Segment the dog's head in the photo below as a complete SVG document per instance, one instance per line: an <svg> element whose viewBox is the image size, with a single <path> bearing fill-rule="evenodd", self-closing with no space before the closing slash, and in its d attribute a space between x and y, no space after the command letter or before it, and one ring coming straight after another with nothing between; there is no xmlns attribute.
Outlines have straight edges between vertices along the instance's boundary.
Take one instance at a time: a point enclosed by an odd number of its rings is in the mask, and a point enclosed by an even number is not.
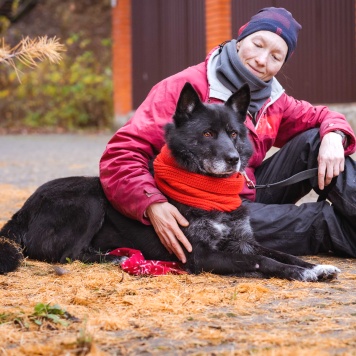
<svg viewBox="0 0 356 356"><path fill-rule="evenodd" d="M252 147L247 135L247 129L244 123L250 101L250 91L247 83L243 86L227 100L225 104L203 104L198 95L190 83L186 83L181 92L173 119L173 123L166 125L166 141L177 163L183 168L192 172L211 176L226 177L236 172L244 170L252 153Z"/></svg>

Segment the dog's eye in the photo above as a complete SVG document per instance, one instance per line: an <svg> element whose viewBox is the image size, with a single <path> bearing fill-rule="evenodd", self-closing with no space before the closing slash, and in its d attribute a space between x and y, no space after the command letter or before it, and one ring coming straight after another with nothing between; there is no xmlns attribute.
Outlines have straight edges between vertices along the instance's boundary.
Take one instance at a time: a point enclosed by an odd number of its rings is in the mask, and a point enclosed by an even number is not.
<svg viewBox="0 0 356 356"><path fill-rule="evenodd" d="M236 138L238 134L236 131L232 131L230 134L231 138Z"/></svg>
<svg viewBox="0 0 356 356"><path fill-rule="evenodd" d="M212 132L207 130L208 131L204 131L203 135L205 136L203 137L213 137L213 133Z"/></svg>

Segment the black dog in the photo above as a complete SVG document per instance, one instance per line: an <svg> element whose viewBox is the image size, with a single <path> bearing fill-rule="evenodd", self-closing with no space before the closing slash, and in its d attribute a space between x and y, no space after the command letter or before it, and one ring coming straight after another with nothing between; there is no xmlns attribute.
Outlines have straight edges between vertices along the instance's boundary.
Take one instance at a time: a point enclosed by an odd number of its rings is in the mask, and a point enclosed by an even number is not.
<svg viewBox="0 0 356 356"><path fill-rule="evenodd" d="M313 281L335 278L340 271L335 266L311 264L293 256L262 247L255 241L249 220L248 211L244 205L233 207L240 200L232 188L234 198L227 196L226 206L231 207L224 212L225 198L224 189L216 195L217 201L199 203L200 191L197 198L191 195L193 180L197 185L194 190L207 184L220 186L220 180L232 184L231 179L242 179L238 173L243 171L252 152L244 122L250 100L250 93L247 84L231 96L225 105L204 105L191 85L187 83L182 90L173 119L173 123L166 126L167 157L174 170L181 170L185 180L176 182L171 182L164 174L167 162L162 166L162 152L154 164L157 183L162 191L174 192L170 200L189 221L189 227L181 228L193 246L193 253L186 252L187 258L186 269L193 274L205 271L221 274L242 276L275 277L305 281ZM77 259L86 262L99 262L115 260L114 256L105 253L119 247L129 247L141 250L146 259L173 260L155 235L154 229L124 217L113 209L105 197L98 178L78 177L69 177L48 182L39 188L3 228L0 233L4 237L0 241L0 274L16 269L22 257L14 242L22 248L26 256L43 261L64 263L68 260ZM177 184L183 192L177 195L174 188ZM184 194L184 183L189 184L189 191ZM185 202L187 197L194 200L193 204Z"/></svg>

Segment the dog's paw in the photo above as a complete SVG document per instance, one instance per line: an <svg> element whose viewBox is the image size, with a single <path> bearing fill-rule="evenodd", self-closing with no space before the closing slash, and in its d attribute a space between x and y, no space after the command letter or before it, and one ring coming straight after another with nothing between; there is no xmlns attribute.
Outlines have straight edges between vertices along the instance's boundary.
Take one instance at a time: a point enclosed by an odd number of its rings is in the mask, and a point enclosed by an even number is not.
<svg viewBox="0 0 356 356"><path fill-rule="evenodd" d="M318 280L331 280L336 279L338 275L341 271L336 267L332 265L317 265L311 269L317 274Z"/></svg>
<svg viewBox="0 0 356 356"><path fill-rule="evenodd" d="M300 274L300 278L296 279L305 282L314 282L318 281L318 276L316 272L315 270L314 272L314 268L310 269L304 269L302 273Z"/></svg>
<svg viewBox="0 0 356 356"><path fill-rule="evenodd" d="M315 281L331 280L336 279L338 275L341 271L336 267L331 265L317 265L309 269L305 269L302 274L300 280L304 281L317 282Z"/></svg>
<svg viewBox="0 0 356 356"><path fill-rule="evenodd" d="M283 271L284 275L282 278L286 278L286 279L305 282L314 282L318 281L318 278L316 272L311 269L307 269L302 267L296 266L289 266Z"/></svg>

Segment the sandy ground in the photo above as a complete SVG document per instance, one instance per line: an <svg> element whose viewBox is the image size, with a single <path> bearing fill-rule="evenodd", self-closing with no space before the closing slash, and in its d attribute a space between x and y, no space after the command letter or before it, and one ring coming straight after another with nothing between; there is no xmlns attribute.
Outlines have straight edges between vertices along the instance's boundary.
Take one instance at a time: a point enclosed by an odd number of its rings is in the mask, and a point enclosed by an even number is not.
<svg viewBox="0 0 356 356"><path fill-rule="evenodd" d="M0 355L216 355L356 355L356 302L355 291L356 269L355 260L329 257L304 257L309 261L336 265L343 271L337 280L327 283L307 283L274 279L265 280L215 276L211 274L151 277L134 277L122 272L116 265L86 265L78 262L57 266L26 259L19 270L0 277ZM71 137L70 141L87 148L74 149L74 143L67 151L70 158L63 160L65 152L61 151L54 160L49 147L55 147L58 151L64 142L56 143L53 137L45 145L36 139L32 144L38 147L31 150L32 145L25 145L22 150L15 150L8 146L11 140L7 138L6 147L0 145L0 165L1 171L0 192L0 227L4 224L32 192L39 181L47 180L48 176L67 173L93 175L97 169L97 162L108 138ZM60 316L60 322L55 322L50 318L51 312L41 316L36 315L34 307L39 303L53 305L57 304L68 313ZM79 160L74 156L83 154L80 165L72 163ZM42 163L36 167L35 161ZM85 146L89 139L90 145Z"/></svg>

